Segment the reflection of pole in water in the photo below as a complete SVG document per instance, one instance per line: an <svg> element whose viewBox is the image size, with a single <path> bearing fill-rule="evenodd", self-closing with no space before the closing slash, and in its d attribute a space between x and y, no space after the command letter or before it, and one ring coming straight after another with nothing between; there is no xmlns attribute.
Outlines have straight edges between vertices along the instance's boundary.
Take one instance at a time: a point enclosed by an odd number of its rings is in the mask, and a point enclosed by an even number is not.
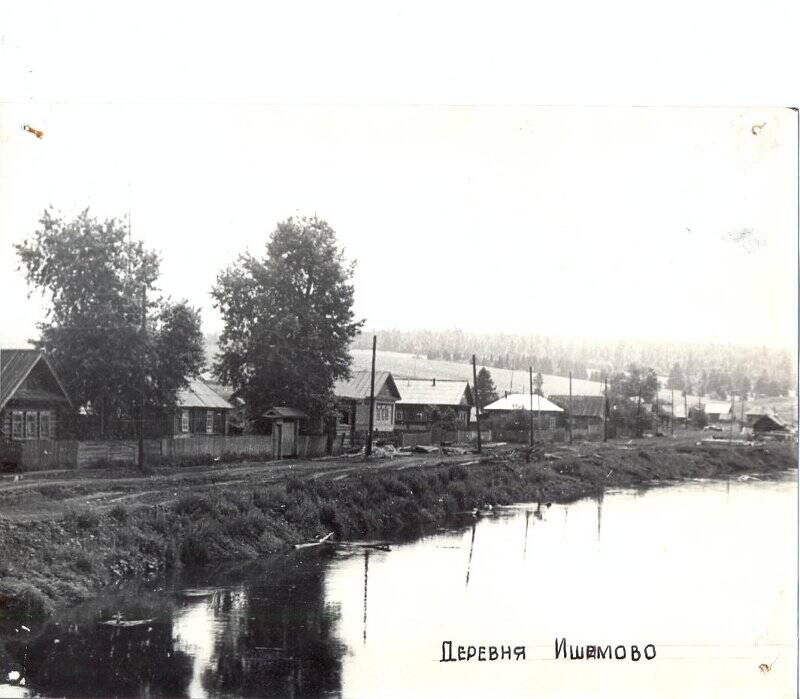
<svg viewBox="0 0 800 699"><path fill-rule="evenodd" d="M527 545L528 531L529 527L530 511L526 509L525 516L525 533L524 540L523 557L523 561L526 557Z"/></svg>
<svg viewBox="0 0 800 699"><path fill-rule="evenodd" d="M470 548L468 562L466 577L465 587L468 586L470 574L471 561L473 553L474 544L476 528L476 523L473 523L472 528Z"/></svg>
<svg viewBox="0 0 800 699"><path fill-rule="evenodd" d="M597 535L598 541L600 541L601 535L601 528L602 510L603 496L601 493L597 500Z"/></svg>
<svg viewBox="0 0 800 699"><path fill-rule="evenodd" d="M367 604L368 582L368 572L369 550L365 550L364 564L365 562L364 571L364 585L363 608L363 643L366 644L367 632Z"/></svg>

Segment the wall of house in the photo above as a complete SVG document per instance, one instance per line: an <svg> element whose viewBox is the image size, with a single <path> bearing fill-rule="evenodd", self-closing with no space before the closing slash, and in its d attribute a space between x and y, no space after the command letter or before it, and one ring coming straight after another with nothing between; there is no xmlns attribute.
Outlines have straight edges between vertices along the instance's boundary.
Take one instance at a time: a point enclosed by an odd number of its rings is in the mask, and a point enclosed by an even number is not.
<svg viewBox="0 0 800 699"><path fill-rule="evenodd" d="M47 440L58 439L60 427L60 405L56 404L36 403L11 400L0 414L0 432L3 438L25 441L42 439ZM13 412L21 413L21 422L23 429L23 434L20 438L13 435ZM36 433L33 437L28 435L28 429L31 423L26 415L30 413L35 416ZM42 413L47 415L46 437L43 431L43 424Z"/></svg>
<svg viewBox="0 0 800 699"><path fill-rule="evenodd" d="M374 431L387 432L394 430L394 411L395 407L394 402L384 401L376 398L374 418ZM356 431L368 430L369 426L369 399L361 402L356 405Z"/></svg>

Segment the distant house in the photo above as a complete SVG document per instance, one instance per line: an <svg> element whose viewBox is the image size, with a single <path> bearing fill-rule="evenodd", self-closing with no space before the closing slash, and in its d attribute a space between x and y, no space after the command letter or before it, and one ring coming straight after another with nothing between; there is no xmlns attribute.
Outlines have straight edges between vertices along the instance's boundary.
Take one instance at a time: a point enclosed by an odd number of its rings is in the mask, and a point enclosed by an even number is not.
<svg viewBox="0 0 800 699"><path fill-rule="evenodd" d="M236 435L246 432L248 419L247 418L245 401L237 395L232 387L222 384L211 379L203 379L206 385L230 404L233 408L228 413L228 433Z"/></svg>
<svg viewBox="0 0 800 699"><path fill-rule="evenodd" d="M227 435L229 430L229 415L234 409L233 405L212 389L210 385L200 378L190 379L188 387L177 392L175 413L172 428L172 435L178 437L188 437L199 434L214 435Z"/></svg>
<svg viewBox="0 0 800 699"><path fill-rule="evenodd" d="M28 440L50 440L59 437L61 419L72 407L67 393L44 352L30 349L1 349L0 354L0 437L17 441Z"/></svg>
<svg viewBox="0 0 800 699"><path fill-rule="evenodd" d="M730 422L732 418L731 405L730 401L714 401L710 400L701 405L705 413L709 423Z"/></svg>
<svg viewBox="0 0 800 699"><path fill-rule="evenodd" d="M343 443L353 445L368 432L369 425L370 384L371 371L357 371L352 373L350 378L337 381L334 388L334 393L338 415L336 427L337 435ZM376 371L375 375L374 394L375 398L373 423L375 433L386 433L393 432L395 427L395 404L402 398L391 372L385 371Z"/></svg>
<svg viewBox="0 0 800 699"><path fill-rule="evenodd" d="M755 434L761 434L771 432L789 432L790 428L783 420L774 413L761 411L746 412L745 425L747 429Z"/></svg>
<svg viewBox="0 0 800 699"><path fill-rule="evenodd" d="M577 430L586 430L590 432L601 432L606 408L606 400L604 396L582 395L573 395L570 400L570 395L549 395L548 399L565 411L565 418L571 412L572 429Z"/></svg>
<svg viewBox="0 0 800 699"><path fill-rule="evenodd" d="M436 413L441 418L451 411L456 424L466 429L469 425L470 413L473 403L471 387L466 380L440 380L401 379L396 383L402 397L396 403L395 423L399 429L427 428Z"/></svg>
<svg viewBox="0 0 800 699"><path fill-rule="evenodd" d="M506 394L503 398L485 406L482 411L488 418L489 423L493 429L501 430L506 428L507 423L518 413L523 412L530 413L532 404L535 424L537 430L540 424L542 429L555 429L563 424L564 409L542 396L535 395L531 398L529 394L518 393Z"/></svg>

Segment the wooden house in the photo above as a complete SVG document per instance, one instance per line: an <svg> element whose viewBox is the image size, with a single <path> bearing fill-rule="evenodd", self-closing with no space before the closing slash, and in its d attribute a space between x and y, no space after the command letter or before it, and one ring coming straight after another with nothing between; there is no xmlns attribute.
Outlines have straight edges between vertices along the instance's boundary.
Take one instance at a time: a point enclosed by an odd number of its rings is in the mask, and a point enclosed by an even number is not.
<svg viewBox="0 0 800 699"><path fill-rule="evenodd" d="M604 417L606 413L606 400L604 396L586 395L573 395L570 400L570 395L549 395L548 399L564 410L565 419L571 415L572 430L585 430L591 433L602 433Z"/></svg>
<svg viewBox="0 0 800 699"><path fill-rule="evenodd" d="M532 407L536 428L547 430L555 429L563 425L564 409L542 396L522 393L511 393L496 401L485 406L481 413L487 417L487 421L493 430L500 430L507 429L508 422L514 419L518 413L529 413Z"/></svg>
<svg viewBox="0 0 800 699"><path fill-rule="evenodd" d="M13 441L50 440L58 438L62 419L72 407L68 394L44 352L31 349L2 349L0 353L0 438Z"/></svg>
<svg viewBox="0 0 800 699"><path fill-rule="evenodd" d="M765 412L762 410L758 411L747 412L745 419L745 427L747 431L753 434L778 433L789 433L791 428L778 416L771 412Z"/></svg>
<svg viewBox="0 0 800 699"><path fill-rule="evenodd" d="M175 414L172 423L172 437L189 437L200 434L209 435L227 435L229 427L229 414L235 409L232 405L200 378L190 379L188 386L177 393Z"/></svg>
<svg viewBox="0 0 800 699"><path fill-rule="evenodd" d="M472 391L468 382L463 380L439 380L438 379L401 379L396 382L402 398L397 401L395 421L397 428L411 431L427 429L432 423L451 417L456 426L460 429L469 428L470 412L473 405Z"/></svg>
<svg viewBox="0 0 800 699"><path fill-rule="evenodd" d="M350 378L337 381L334 388L337 412L337 422L336 426L337 438L344 444L352 446L361 441L369 428L370 383L371 375L370 371L357 371L352 373ZM395 428L395 405L401 396L392 374L387 371L376 371L374 389L374 413L373 424L375 433L392 433Z"/></svg>
<svg viewBox="0 0 800 699"><path fill-rule="evenodd" d="M710 400L701 405L704 411L708 420L709 424L713 424L722 422L729 423L733 419L731 401L716 401Z"/></svg>

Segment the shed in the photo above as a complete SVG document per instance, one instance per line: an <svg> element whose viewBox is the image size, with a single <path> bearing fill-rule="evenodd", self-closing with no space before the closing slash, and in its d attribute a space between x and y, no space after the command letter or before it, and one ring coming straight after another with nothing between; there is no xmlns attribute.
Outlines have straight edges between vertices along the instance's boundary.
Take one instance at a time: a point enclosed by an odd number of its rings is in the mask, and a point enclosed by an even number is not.
<svg viewBox="0 0 800 699"><path fill-rule="evenodd" d="M57 438L61 419L66 411L72 408L69 396L45 353L35 349L1 349L0 354L0 437L15 441L48 440Z"/></svg>
<svg viewBox="0 0 800 699"><path fill-rule="evenodd" d="M702 407L710 423L721 422L729 422L732 418L731 410L732 410L730 401L719 401L709 400L704 403Z"/></svg>
<svg viewBox="0 0 800 699"><path fill-rule="evenodd" d="M308 419L308 415L299 409L282 406L277 406L271 408L260 416L267 421L271 428L272 442L272 454L275 459L297 456L297 448L301 422Z"/></svg>
<svg viewBox="0 0 800 699"><path fill-rule="evenodd" d="M746 426L756 434L770 432L789 432L789 427L780 417L773 413L755 412L748 412L746 415Z"/></svg>
<svg viewBox="0 0 800 699"><path fill-rule="evenodd" d="M462 380L445 380L433 378L434 379L399 379L397 384L401 397L396 404L396 423L398 427L412 429L416 426L428 427L437 412L441 418L447 411L452 411L456 423L465 428L469 426L470 410L473 405L472 391L469 382Z"/></svg>

